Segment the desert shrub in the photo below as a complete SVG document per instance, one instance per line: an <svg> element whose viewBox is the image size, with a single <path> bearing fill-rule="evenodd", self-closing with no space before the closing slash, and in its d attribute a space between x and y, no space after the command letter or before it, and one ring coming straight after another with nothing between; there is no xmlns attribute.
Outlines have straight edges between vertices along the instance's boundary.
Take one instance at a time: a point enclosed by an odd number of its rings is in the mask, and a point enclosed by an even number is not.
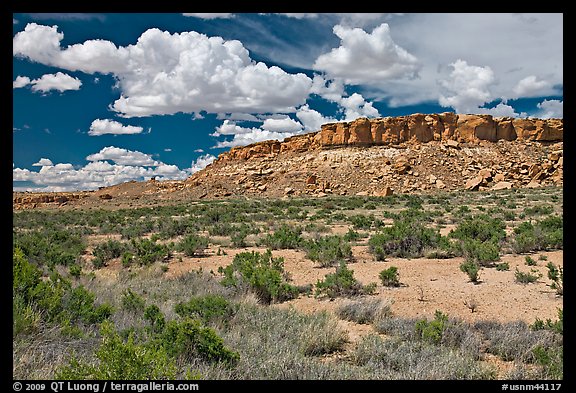
<svg viewBox="0 0 576 393"><path fill-rule="evenodd" d="M193 256L202 254L208 246L208 240L204 237L193 234L189 234L180 241L177 246L178 250L183 252L187 256Z"/></svg>
<svg viewBox="0 0 576 393"><path fill-rule="evenodd" d="M349 228L348 232L344 235L343 239L346 241L351 242L357 241L366 236L365 234L362 234L356 231L351 228Z"/></svg>
<svg viewBox="0 0 576 393"><path fill-rule="evenodd" d="M101 322L108 318L114 310L107 304L95 305L95 295L82 286L73 288L70 281L54 272L48 279L42 279L41 271L27 261L20 249L16 248L13 253L13 297L20 303L16 306L32 316L37 312L48 322L74 324L79 322L90 324Z"/></svg>
<svg viewBox="0 0 576 393"><path fill-rule="evenodd" d="M542 250L555 249L561 249L563 246L563 217L554 215L538 221L534 224L528 221L522 223L514 229L515 236L512 245L514 252L518 253L522 253Z"/></svg>
<svg viewBox="0 0 576 393"><path fill-rule="evenodd" d="M456 249L459 249L459 254L464 256L468 260L472 261L482 266L486 266L495 261L498 261L500 258L499 254L500 248L498 244L492 241L482 241L475 239L467 239L456 244Z"/></svg>
<svg viewBox="0 0 576 393"><path fill-rule="evenodd" d="M374 217L372 216L360 215L349 216L349 222L354 225L352 226L356 229L370 229L374 221Z"/></svg>
<svg viewBox="0 0 576 393"><path fill-rule="evenodd" d="M341 262L334 273L330 273L325 276L324 280L318 280L316 284L315 297L327 296L330 298L335 298L339 296L352 296L372 293L375 289L373 285L364 286L353 277L353 270L349 269L344 262Z"/></svg>
<svg viewBox="0 0 576 393"><path fill-rule="evenodd" d="M163 347L136 343L132 333L125 342L115 329L112 323L102 323L101 328L101 343L95 355L98 360L98 364L93 364L79 360L73 357L69 361L67 365L58 368L55 374L55 379L66 380L106 380L110 379L121 380L151 380L176 379L176 366L174 360L170 358Z"/></svg>
<svg viewBox="0 0 576 393"><path fill-rule="evenodd" d="M135 258L134 254L128 251L127 251L122 254L121 262L123 267L129 267L133 262Z"/></svg>
<svg viewBox="0 0 576 393"><path fill-rule="evenodd" d="M416 322L415 327L416 333L418 337L424 341L429 342L433 344L440 344L443 334L447 327L448 317L447 315L436 309L434 320L429 321L425 319Z"/></svg>
<svg viewBox="0 0 576 393"><path fill-rule="evenodd" d="M167 218L162 218L157 220L156 227L158 234L161 239L169 239L174 238L178 236L184 235L188 232L197 228L191 227L190 222L184 219Z"/></svg>
<svg viewBox="0 0 576 393"><path fill-rule="evenodd" d="M376 322L391 315L391 301L379 299L365 299L367 300L351 301L345 302L336 309L336 314L342 319L355 322L361 324L367 324Z"/></svg>
<svg viewBox="0 0 576 393"><path fill-rule="evenodd" d="M73 277L78 278L80 277L82 273L82 269L80 265L76 263L74 263L69 266L69 274Z"/></svg>
<svg viewBox="0 0 576 393"><path fill-rule="evenodd" d="M369 248L370 252L374 253L378 260L382 260L382 255L409 258L422 256L424 249L437 246L440 238L438 231L430 228L427 228L419 222L415 221L403 221L397 220L392 227L382 228L380 232L372 236L369 240Z"/></svg>
<svg viewBox="0 0 576 393"><path fill-rule="evenodd" d="M298 295L298 289L287 283L284 270L284 258L273 258L271 251L267 250L265 253L251 252L243 252L236 255L233 260L232 264L224 268L220 267L218 271L225 275L221 282L225 286L238 288L247 285L258 297L262 301L268 304L272 302L280 302L294 298Z"/></svg>
<svg viewBox="0 0 576 393"><path fill-rule="evenodd" d="M531 207L526 207L524 210L524 214L528 216L535 215L547 215L552 214L554 209L552 205L544 204L546 205L538 205Z"/></svg>
<svg viewBox="0 0 576 393"><path fill-rule="evenodd" d="M233 246L238 248L242 248L247 246L246 239L248 233L245 231L240 230L235 232L231 235L231 241Z"/></svg>
<svg viewBox="0 0 576 393"><path fill-rule="evenodd" d="M352 257L352 252L350 244L342 239L340 236L334 235L330 236L326 236L315 240L311 240L304 243L304 247L306 250L306 256L314 262L319 262L321 267L329 267L339 262Z"/></svg>
<svg viewBox="0 0 576 393"><path fill-rule="evenodd" d="M467 260L460 265L460 270L468 275L469 278L471 282L476 283L478 282L479 278L479 272L480 268L476 262L472 260Z"/></svg>
<svg viewBox="0 0 576 393"><path fill-rule="evenodd" d="M507 262L503 262L496 265L496 270L499 271L508 271L509 269L509 263Z"/></svg>
<svg viewBox="0 0 576 393"><path fill-rule="evenodd" d="M161 344L170 356L183 356L188 359L198 356L211 362L221 362L230 365L237 363L240 358L239 354L225 346L223 339L211 328L203 326L200 321L187 317L180 321L172 320L167 323L164 330L161 335Z"/></svg>
<svg viewBox="0 0 576 393"><path fill-rule="evenodd" d="M210 295L199 296L191 298L188 302L182 303L178 303L175 307L175 312L182 317L199 318L205 323L209 323L216 320L225 320L233 316L235 309L231 303L224 297L220 295Z"/></svg>
<svg viewBox="0 0 576 393"><path fill-rule="evenodd" d="M112 259L120 257L123 252L126 248L124 244L118 241L113 239L109 239L108 241L101 243L97 244L94 248L93 253L94 257L93 264L95 268L100 268L106 266L108 261Z"/></svg>
<svg viewBox="0 0 576 393"><path fill-rule="evenodd" d="M327 312L323 311L315 314L309 318L306 324L301 331L299 339L299 351L305 356L316 356L333 353L337 351L342 350L344 345L347 341L347 334L338 325L338 320Z"/></svg>
<svg viewBox="0 0 576 393"><path fill-rule="evenodd" d="M387 269L383 270L379 273L379 277L381 281L384 286L392 287L396 287L400 286L398 268L394 266L392 266Z"/></svg>
<svg viewBox="0 0 576 393"><path fill-rule="evenodd" d="M554 265L551 261L546 266L548 270L547 277L553 281L550 287L556 290L557 295L563 295L563 268L559 266Z"/></svg>
<svg viewBox="0 0 576 393"><path fill-rule="evenodd" d="M166 258L171 254L167 245L159 244L155 242L148 239L131 239L130 244L130 251L134 253L137 261L142 265L149 265L155 262L160 261Z"/></svg>
<svg viewBox="0 0 576 393"><path fill-rule="evenodd" d="M563 335L563 309L558 309L558 320L554 321L548 319L544 321L537 318L533 325L529 326L534 330L550 330L559 334Z"/></svg>
<svg viewBox="0 0 576 393"><path fill-rule="evenodd" d="M536 266L537 264L537 263L534 259L529 256L525 256L525 264L528 266Z"/></svg>
<svg viewBox="0 0 576 393"><path fill-rule="evenodd" d="M82 286L79 286L66 292L62 298L63 315L59 318L73 322L80 321L89 324L94 324L99 323L110 317L113 311L112 307L108 304L95 305L95 295Z"/></svg>
<svg viewBox="0 0 576 393"><path fill-rule="evenodd" d="M536 346L532 351L534 358L534 362L543 368L543 379L559 380L563 380L563 347L546 348L542 346Z"/></svg>
<svg viewBox="0 0 576 393"><path fill-rule="evenodd" d="M279 228L272 234L268 234L263 240L263 244L273 249L294 249L299 247L302 241L301 234L302 230L296 227L292 227L284 224Z"/></svg>
<svg viewBox="0 0 576 393"><path fill-rule="evenodd" d="M144 312L145 306L145 300L139 295L133 291L129 287L122 292L122 298L121 300L123 309L127 310L134 313L140 313Z"/></svg>
<svg viewBox="0 0 576 393"><path fill-rule="evenodd" d="M160 310L158 306L154 305L149 305L151 306L146 307L144 311L144 318L149 321L154 332L158 333L163 331L166 324L165 318L163 314Z"/></svg>
<svg viewBox="0 0 576 393"><path fill-rule="evenodd" d="M523 284L533 283L537 281L540 277L540 275L535 275L530 273L518 271L517 267L515 273L515 278L516 282Z"/></svg>
<svg viewBox="0 0 576 393"><path fill-rule="evenodd" d="M14 231L13 246L21 249L23 253L29 261L40 266L45 265L51 267L58 265L66 266L74 263L84 250L86 246L81 234L74 230L68 230L48 227L41 230L32 230L24 232L20 231Z"/></svg>

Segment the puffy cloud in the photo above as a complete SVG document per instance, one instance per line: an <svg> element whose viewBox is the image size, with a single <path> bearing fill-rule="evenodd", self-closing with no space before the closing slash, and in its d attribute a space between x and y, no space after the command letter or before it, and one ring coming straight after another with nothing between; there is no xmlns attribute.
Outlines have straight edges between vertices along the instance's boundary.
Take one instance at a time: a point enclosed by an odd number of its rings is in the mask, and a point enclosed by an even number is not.
<svg viewBox="0 0 576 393"><path fill-rule="evenodd" d="M15 80L13 82L13 89L25 87L31 83L31 79L29 77L25 76L17 76Z"/></svg>
<svg viewBox="0 0 576 393"><path fill-rule="evenodd" d="M293 133L289 133L273 132L256 128L251 128L248 132L244 132L239 134L235 134L232 140L223 141L219 141L216 146L218 148L222 148L248 145L253 143L265 141L270 140L277 140L281 141L288 137L293 136Z"/></svg>
<svg viewBox="0 0 576 393"><path fill-rule="evenodd" d="M157 166L161 164L157 161L153 160L150 155L141 152L129 150L112 146L109 146L104 148L97 153L87 156L85 160L92 161L101 161L110 160L120 165L135 166Z"/></svg>
<svg viewBox="0 0 576 393"><path fill-rule="evenodd" d="M57 72L56 74L44 74L41 78L33 80L30 83L33 91L37 91L46 92L52 90L57 90L62 92L70 90L79 90L82 84L80 80L69 75L61 72Z"/></svg>
<svg viewBox="0 0 576 393"><path fill-rule="evenodd" d="M42 158L36 163L32 164L32 166L53 166L53 164L51 160L46 158Z"/></svg>
<svg viewBox="0 0 576 393"><path fill-rule="evenodd" d="M526 77L519 81L517 85L513 89L514 94L515 92L515 97L533 97L544 96L554 94L551 84L545 80L538 80L535 75L531 75Z"/></svg>
<svg viewBox="0 0 576 393"><path fill-rule="evenodd" d="M421 66L417 58L395 43L391 38L389 25L384 23L374 29L370 34L359 28L348 28L341 25L334 26L333 31L341 40L341 46L319 56L312 67L317 70L324 71L331 77L341 78L348 84L369 84L375 81L408 77L411 78L416 76Z"/></svg>
<svg viewBox="0 0 576 393"><path fill-rule="evenodd" d="M125 126L118 122L113 120L105 119L95 119L91 124L88 134L92 136L98 136L106 134L113 134L117 135L122 134L137 134L142 132L143 128L139 126Z"/></svg>
<svg viewBox="0 0 576 393"><path fill-rule="evenodd" d="M31 23L13 38L13 55L69 70L77 70L89 73L111 73L116 76L121 93L121 97L112 104L112 108L126 117L172 114L180 112L190 113L204 111L211 113L284 113L295 112L297 106L304 105L313 81L302 73L290 74L275 66L269 67L263 63L254 62L245 47L237 40L226 41L220 37L210 37L193 31L172 34L155 28L145 31L135 44L117 48L113 42L102 40L90 40L61 49L60 44L64 34L57 32L57 26L48 27Z"/></svg>
<svg viewBox="0 0 576 393"><path fill-rule="evenodd" d="M473 113L480 114L489 114L495 117L525 117L526 113L522 112L523 113L516 113L513 107L504 103L500 103L492 108L479 108Z"/></svg>
<svg viewBox="0 0 576 393"><path fill-rule="evenodd" d="M540 110L536 113L535 117L546 119L547 118L563 118L563 101L557 100L545 100L537 104L537 106Z"/></svg>
<svg viewBox="0 0 576 393"><path fill-rule="evenodd" d="M492 100L493 97L489 89L495 80L494 73L490 67L471 66L465 61L460 59L450 65L453 69L448 78L440 81L441 86L445 88L449 93L454 94L449 96L441 95L439 100L441 106L454 108L457 113L475 113L479 107Z"/></svg>
<svg viewBox="0 0 576 393"><path fill-rule="evenodd" d="M306 104L299 108L297 112L296 111L296 116L300 121L303 125L305 131L316 131L320 130L322 124L334 122L337 121L333 118L329 117L325 117L317 111L310 108L308 104Z"/></svg>
<svg viewBox="0 0 576 393"><path fill-rule="evenodd" d="M209 154L199 156L195 161L192 162L191 166L188 171L191 173L194 173L199 171L203 169L214 161L217 158L213 155Z"/></svg>
<svg viewBox="0 0 576 393"><path fill-rule="evenodd" d="M342 98L340 102L341 106L344 108L345 117L345 121L351 121L356 119L360 117L376 117L380 115L377 109L373 107L373 104L369 102L366 102L363 96L357 93L355 93L348 97Z"/></svg>
<svg viewBox="0 0 576 393"><path fill-rule="evenodd" d="M209 19L207 20L221 18L226 19L231 18L233 17L233 13L183 13L182 15L189 17L194 17L204 19Z"/></svg>
<svg viewBox="0 0 576 393"><path fill-rule="evenodd" d="M141 181L155 177L159 180L181 180L187 178L191 172L203 168L216 157L210 156L200 157L190 169L181 170L177 166L155 161L153 166L143 158L151 157L147 154L109 147L102 150L98 153L85 157L90 162L83 166L78 168L69 163L59 163L53 166L50 160L44 158L34 165L51 163L48 165L43 165L38 172L13 167L13 182L29 182L35 186L20 186L15 183L13 190L32 191L65 191L98 189L98 187L109 186L133 180ZM114 163L106 161L111 159Z"/></svg>
<svg viewBox="0 0 576 393"><path fill-rule="evenodd" d="M281 132L296 133L302 131L302 124L286 116L286 117L278 119L270 118L265 120L262 125L261 128L268 131L275 132Z"/></svg>

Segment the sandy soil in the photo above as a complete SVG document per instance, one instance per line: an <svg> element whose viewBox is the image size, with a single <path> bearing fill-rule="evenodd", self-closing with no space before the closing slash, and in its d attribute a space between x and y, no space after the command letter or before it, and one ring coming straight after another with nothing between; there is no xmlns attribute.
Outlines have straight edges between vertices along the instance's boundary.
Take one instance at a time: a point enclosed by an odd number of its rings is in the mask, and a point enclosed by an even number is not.
<svg viewBox="0 0 576 393"><path fill-rule="evenodd" d="M481 320L513 321L522 320L531 324L537 319L557 318L557 308L563 308L563 298L556 296L555 291L549 287L550 281L547 277L546 262L550 261L563 267L563 250L531 254L538 264L534 267L525 265L525 255L504 255L500 262L509 262L510 271L498 271L493 268L480 270L480 284L470 282L467 275L459 269L463 258L441 259L428 259L424 258L410 259L390 258L384 262L374 261L366 246L353 246L353 252L356 262L349 265L357 279L364 284L378 282L377 294L372 296L393 300L392 311L396 316L432 318L436 309L469 322ZM210 248L207 256L190 258L175 256L169 263L165 278L170 279L192 270L211 271L217 275L218 267L229 265L236 253L252 250L264 252L266 248L226 249L227 255L216 255L218 246ZM334 268L321 268L315 263L305 258L305 252L294 250L275 250L272 255L285 258L285 270L289 272L294 285L314 284L328 273L334 272ZM304 296L278 305L275 307L292 307L305 312L324 310L334 310L343 299L337 299L333 301ZM391 266L398 266L401 286L396 288L383 287L378 278L379 272ZM514 276L516 268L523 272L529 272L533 267L543 275L535 284L517 284ZM110 278L123 269L117 261L95 273ZM477 306L473 314L465 303L475 302ZM548 261L538 260L539 255L545 255Z"/></svg>

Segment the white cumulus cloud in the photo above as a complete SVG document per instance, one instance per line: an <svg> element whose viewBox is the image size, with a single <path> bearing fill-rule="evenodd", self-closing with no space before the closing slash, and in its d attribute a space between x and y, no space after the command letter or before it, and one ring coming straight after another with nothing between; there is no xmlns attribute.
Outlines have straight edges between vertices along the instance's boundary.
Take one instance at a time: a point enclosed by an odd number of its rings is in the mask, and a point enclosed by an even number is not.
<svg viewBox="0 0 576 393"><path fill-rule="evenodd" d="M13 89L25 87L31 83L31 79L29 77L25 76L17 76L15 80L13 82Z"/></svg>
<svg viewBox="0 0 576 393"><path fill-rule="evenodd" d="M374 29L370 34L360 28L350 28L340 25L334 26L333 31L341 40L341 45L327 53L320 55L316 60L313 66L315 70L324 71L332 78L342 78L347 84L367 84L389 79L412 78L416 76L421 66L418 59L393 41L388 24L384 23Z"/></svg>
<svg viewBox="0 0 576 393"><path fill-rule="evenodd" d="M56 74L46 74L42 76L38 79L33 80L29 83L33 86L30 88L34 91L38 91L45 92L52 90L57 90L61 92L72 90L79 90L82 84L80 80L69 75L61 72L57 72Z"/></svg>
<svg viewBox="0 0 576 393"><path fill-rule="evenodd" d="M297 112L296 111L296 116L304 126L304 130L311 132L320 130L322 124L334 122L337 120L330 117L326 117L319 112L315 110L310 108L308 104L306 104L299 108Z"/></svg>
<svg viewBox="0 0 576 393"><path fill-rule="evenodd" d="M262 129L273 132L281 132L296 133L302 131L302 124L286 116L286 117L278 119L272 118L266 119L263 123L261 127Z"/></svg>
<svg viewBox="0 0 576 393"><path fill-rule="evenodd" d="M42 158L36 163L32 164L32 166L53 166L53 164L51 160L46 158Z"/></svg>
<svg viewBox="0 0 576 393"><path fill-rule="evenodd" d="M522 79L518 83L513 89L516 97L533 97L544 96L554 94L551 84L545 80L539 80L535 75L531 75Z"/></svg>
<svg viewBox="0 0 576 393"><path fill-rule="evenodd" d="M494 84L495 78L493 71L489 66L484 67L468 65L466 61L459 59L450 65L453 69L448 78L440 81L441 86L448 91L448 97L442 94L438 100L441 106L454 108L457 113L475 113L479 107L490 101L494 98L490 91L490 86Z"/></svg>
<svg viewBox="0 0 576 393"><path fill-rule="evenodd" d="M86 160L90 162L83 166L77 167L69 163L60 163L53 165L50 160L44 158L32 166L41 166L41 169L37 172L21 168L13 168L13 189L21 191L59 191L92 190L102 187L109 186L133 180L140 181L147 180L154 177L158 180L182 180L188 177L191 173L204 167L216 157L210 156L200 157L191 168L182 170L176 166L152 160L149 154L112 147L108 147L103 149L98 153L87 156ZM19 186L17 182L31 182L34 186Z"/></svg>
<svg viewBox="0 0 576 393"><path fill-rule="evenodd" d="M173 34L153 28L143 32L135 44L117 47L114 43L104 40L90 40L63 48L59 46L64 34L57 31L57 26L48 27L31 23L13 38L13 55L69 70L77 70L89 73L110 73L116 76L122 96L111 105L115 111L126 117L144 116L205 111L209 113L286 113L295 112L297 107L305 103L313 81L303 73L290 74L275 66L253 61L240 41L234 40L227 41L220 37L211 37L192 31Z"/></svg>
<svg viewBox="0 0 576 393"><path fill-rule="evenodd" d="M537 104L539 111L535 115L535 117L544 119L551 118L563 118L563 101L557 100L545 100Z"/></svg>
<svg viewBox="0 0 576 393"><path fill-rule="evenodd" d="M100 152L87 156L85 160L92 161L101 161L110 160L120 165L135 166L158 166L159 162L152 159L150 155L137 151L133 151L112 146L108 146L100 150Z"/></svg>
<svg viewBox="0 0 576 393"><path fill-rule="evenodd" d="M192 162L191 167L187 170L191 173L194 173L199 171L203 169L210 164L216 159L216 156L209 154L199 156L195 161Z"/></svg>
<svg viewBox="0 0 576 393"><path fill-rule="evenodd" d="M91 124L88 134L92 136L98 136L106 134L112 134L116 135L123 134L138 134L142 132L143 128L139 126L126 126L116 121L107 119L95 119Z"/></svg>

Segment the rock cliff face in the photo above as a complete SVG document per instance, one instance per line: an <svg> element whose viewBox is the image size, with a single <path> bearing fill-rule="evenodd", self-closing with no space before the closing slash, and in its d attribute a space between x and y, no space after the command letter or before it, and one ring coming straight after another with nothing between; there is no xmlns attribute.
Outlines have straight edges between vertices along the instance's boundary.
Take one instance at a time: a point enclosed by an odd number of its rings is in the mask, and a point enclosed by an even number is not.
<svg viewBox="0 0 576 393"><path fill-rule="evenodd" d="M362 118L346 123L329 123L322 126L320 131L288 138L283 141L266 141L242 147L233 148L228 152L221 154L217 161L223 161L261 157L289 152L298 152L344 146L396 145L402 143L424 143L432 141L451 141L476 144L482 141L496 142L500 140L513 141L522 141L557 142L563 140L563 119L521 119L505 117L493 117L489 115L458 115L448 112L439 114L416 114L404 116L372 119Z"/></svg>

